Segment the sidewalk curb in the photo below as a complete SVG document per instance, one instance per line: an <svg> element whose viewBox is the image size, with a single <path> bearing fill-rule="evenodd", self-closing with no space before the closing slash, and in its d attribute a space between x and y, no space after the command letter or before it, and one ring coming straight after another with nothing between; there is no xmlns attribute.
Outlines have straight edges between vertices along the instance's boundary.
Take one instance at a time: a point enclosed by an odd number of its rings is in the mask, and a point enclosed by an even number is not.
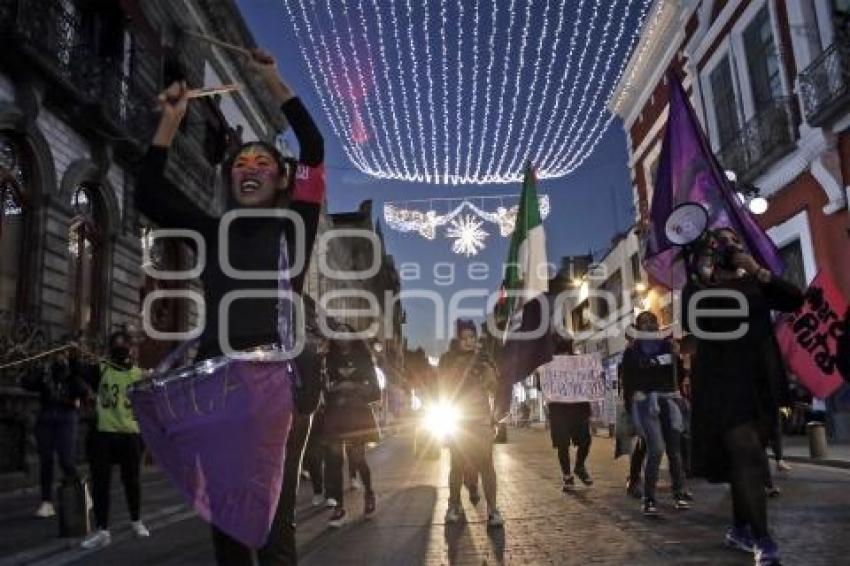
<svg viewBox="0 0 850 566"><path fill-rule="evenodd" d="M825 458L823 459L816 459L808 457L798 456L790 456L786 455L783 459L790 462L806 464L821 467L823 467L850 470L850 461Z"/></svg>
<svg viewBox="0 0 850 566"><path fill-rule="evenodd" d="M65 537L36 548L25 550L13 555L0 558L0 566L38 563L53 559L70 551L80 550L81 537ZM186 506L182 504L165 507L143 518L152 531L163 521L167 521L173 516L187 511ZM113 542L118 542L130 537L130 526L123 526L117 529L113 528ZM92 553L97 551L79 551L83 553Z"/></svg>

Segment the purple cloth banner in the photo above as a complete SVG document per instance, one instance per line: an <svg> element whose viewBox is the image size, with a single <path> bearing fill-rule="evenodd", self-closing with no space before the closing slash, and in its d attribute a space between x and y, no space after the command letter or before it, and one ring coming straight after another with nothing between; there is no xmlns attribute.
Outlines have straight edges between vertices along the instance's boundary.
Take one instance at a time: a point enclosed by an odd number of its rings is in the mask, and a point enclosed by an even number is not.
<svg viewBox="0 0 850 566"><path fill-rule="evenodd" d="M198 364L185 375L149 380L132 391L130 397L143 437L155 460L200 516L237 540L252 548L262 547L268 535L282 488L284 452L293 413L292 376L287 362L256 362L231 359Z"/></svg>
<svg viewBox="0 0 850 566"><path fill-rule="evenodd" d="M774 244L760 227L750 212L737 196L713 154L677 75L672 71L668 74L669 94L669 115L658 167L656 186L650 209L650 226L645 234L644 266L654 279L670 288L681 288L685 285L687 276L684 264L679 258L680 248L669 242L665 234L665 223L671 212L678 205L687 202L696 202L705 206L709 216L709 228L731 227L738 232L753 257L776 275L780 275L785 267Z"/></svg>

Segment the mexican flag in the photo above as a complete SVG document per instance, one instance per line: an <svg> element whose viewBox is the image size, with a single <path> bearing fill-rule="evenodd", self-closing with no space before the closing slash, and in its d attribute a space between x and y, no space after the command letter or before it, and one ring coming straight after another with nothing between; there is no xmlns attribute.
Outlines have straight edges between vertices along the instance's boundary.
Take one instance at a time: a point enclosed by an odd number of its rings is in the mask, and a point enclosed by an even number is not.
<svg viewBox="0 0 850 566"><path fill-rule="evenodd" d="M550 311L545 296L548 289L548 275L544 228L542 224L536 187L536 180L532 165L527 164L516 222L509 250L502 289L503 295L499 305L502 315L507 318L502 340L503 344L499 358L500 386L496 396L496 417L502 417L507 414L510 404L510 394L513 384L527 377L537 368L553 358L553 343L549 331L548 315Z"/></svg>

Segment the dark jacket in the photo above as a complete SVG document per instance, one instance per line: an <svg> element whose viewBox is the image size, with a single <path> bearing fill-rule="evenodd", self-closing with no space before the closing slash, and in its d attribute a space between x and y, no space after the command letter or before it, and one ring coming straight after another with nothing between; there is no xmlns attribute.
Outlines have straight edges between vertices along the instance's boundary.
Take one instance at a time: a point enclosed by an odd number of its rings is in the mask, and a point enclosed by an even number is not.
<svg viewBox="0 0 850 566"><path fill-rule="evenodd" d="M463 415L472 418L489 417L491 413L489 398L489 394L494 392L496 385L495 380L496 372L494 364L487 355L471 352L465 352L458 349L452 349L441 357L439 364L438 385L439 397L449 400L460 407Z"/></svg>
<svg viewBox="0 0 850 566"><path fill-rule="evenodd" d="M728 481L729 463L724 450L718 448L725 444L725 436L728 431L742 424L754 424L765 440L777 424L780 398L788 390L787 377L774 333L771 310L790 312L802 305L802 293L793 284L775 278L765 285L750 276L711 289L738 291L745 298L748 309L747 315L735 317L721 317L706 315L697 318L698 328L705 332L731 332L746 323L748 329L740 338L719 340L696 337L697 349L693 359L691 376L692 392L692 435L693 445L692 464L694 474L716 482ZM741 305L732 298L717 297L702 299L698 305L690 305L690 299L699 289L690 284L683 292L683 320L687 326L690 309L696 306L700 309L737 309Z"/></svg>
<svg viewBox="0 0 850 566"><path fill-rule="evenodd" d="M79 407L80 401L86 397L88 389L78 373L74 371L68 363L61 361L56 361L48 366L38 365L32 368L25 376L22 381L22 386L26 389L38 393L42 410L73 410Z"/></svg>
<svg viewBox="0 0 850 566"><path fill-rule="evenodd" d="M324 413L323 436L327 441L348 440L363 442L375 442L379 440L378 429L370 404L380 400L380 390L371 356L365 345L359 342L352 342L349 353L343 353L336 344L332 345L328 358L327 375L328 381L325 396L326 405Z"/></svg>
<svg viewBox="0 0 850 566"><path fill-rule="evenodd" d="M637 340L632 345L626 348L621 361L623 393L626 406L629 410L635 392L640 391L645 393L658 392L670 393L677 390L677 376L679 357L673 353L671 343L665 340L657 342L657 346L653 348L649 341Z"/></svg>

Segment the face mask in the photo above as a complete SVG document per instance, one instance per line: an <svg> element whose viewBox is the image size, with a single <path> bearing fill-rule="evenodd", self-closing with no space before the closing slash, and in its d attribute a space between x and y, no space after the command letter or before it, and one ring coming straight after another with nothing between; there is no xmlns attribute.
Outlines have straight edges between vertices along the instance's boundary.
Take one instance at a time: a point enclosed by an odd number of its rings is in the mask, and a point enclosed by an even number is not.
<svg viewBox="0 0 850 566"><path fill-rule="evenodd" d="M129 358L130 351L127 346L114 346L111 350L111 355L112 359L116 360L123 361Z"/></svg>

